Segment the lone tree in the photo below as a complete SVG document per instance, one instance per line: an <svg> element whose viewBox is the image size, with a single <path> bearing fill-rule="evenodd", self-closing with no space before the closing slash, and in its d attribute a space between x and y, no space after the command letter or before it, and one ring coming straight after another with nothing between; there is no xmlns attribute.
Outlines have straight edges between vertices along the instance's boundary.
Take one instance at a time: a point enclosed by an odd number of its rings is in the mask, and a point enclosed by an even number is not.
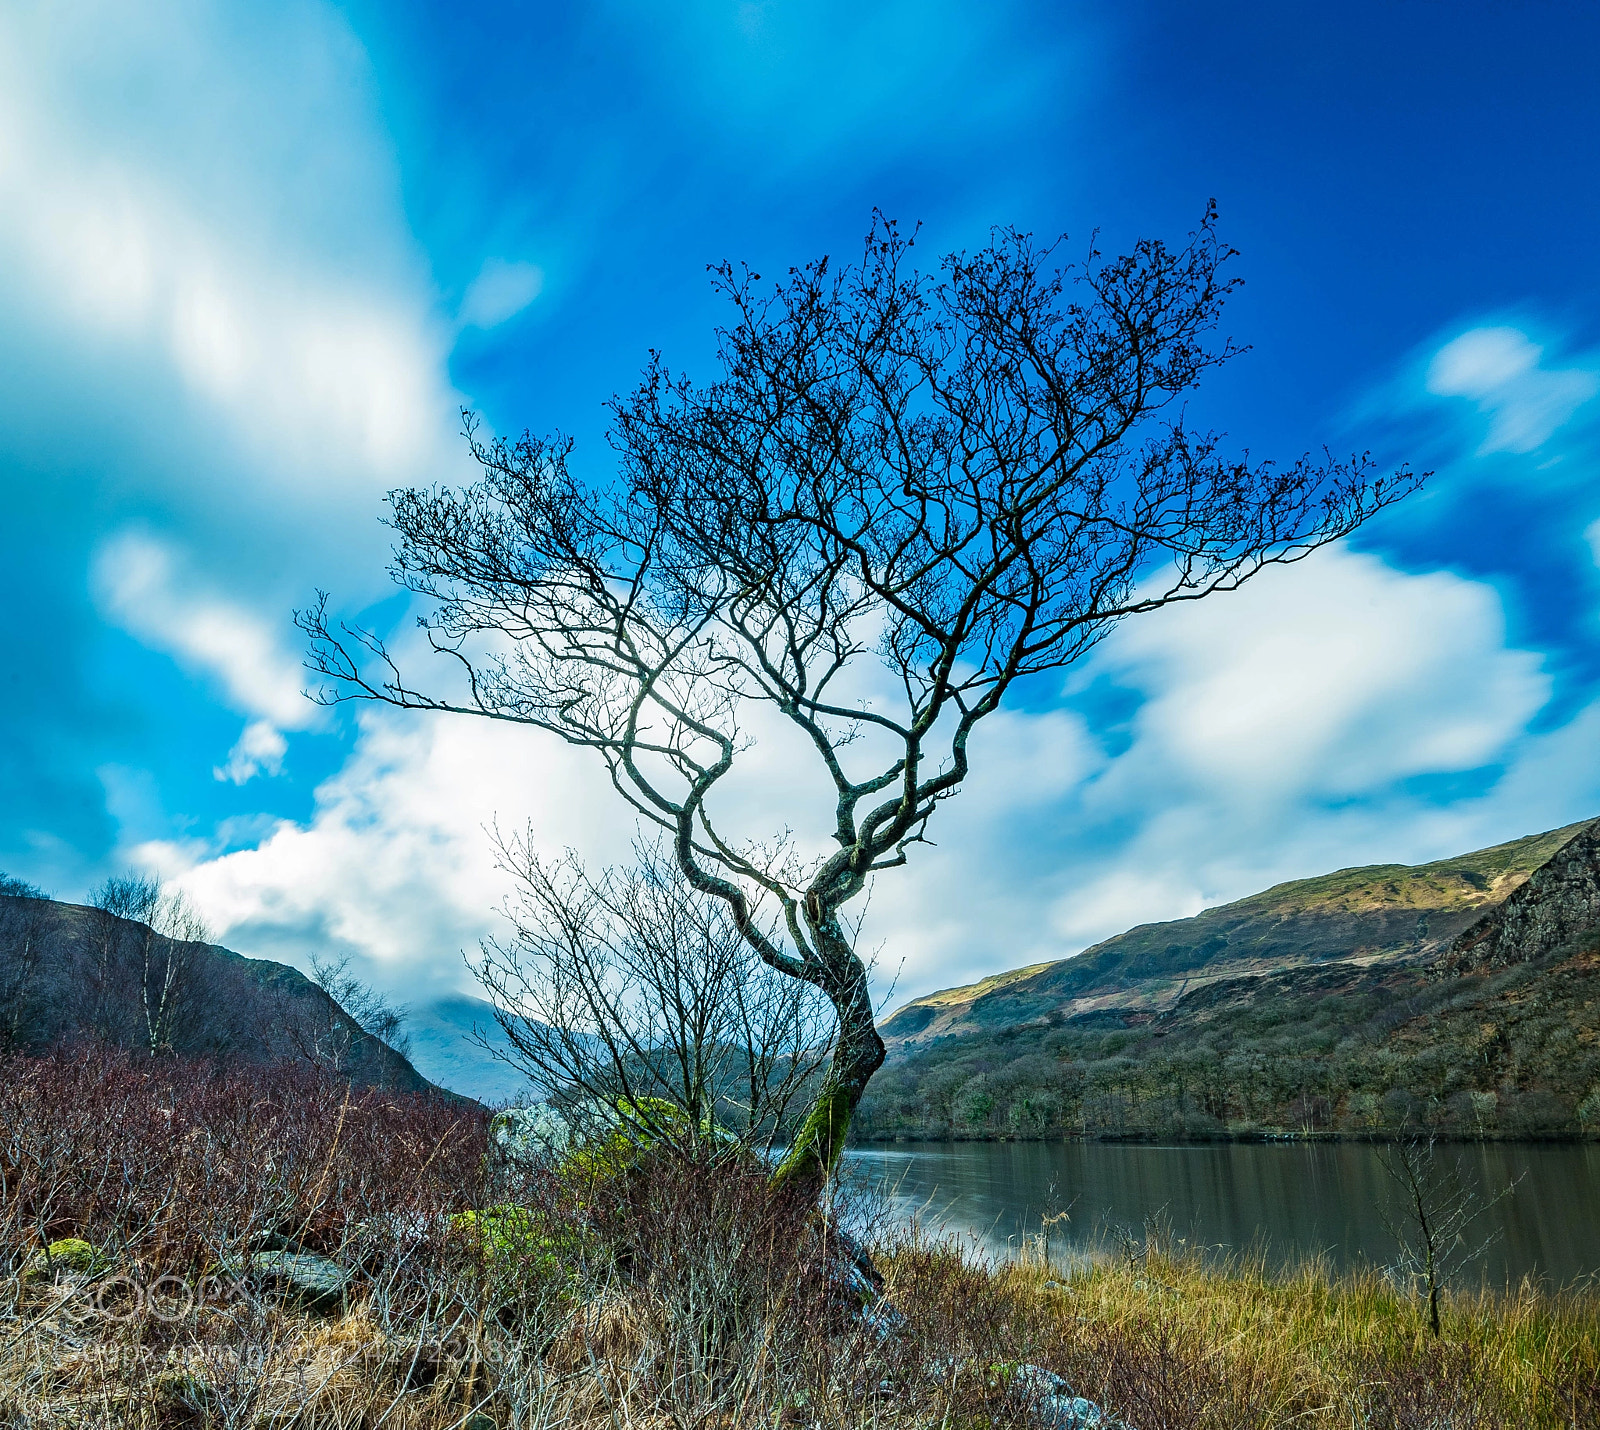
<svg viewBox="0 0 1600 1430"><path fill-rule="evenodd" d="M878 873L906 864L937 807L968 778L970 735L1020 680L1073 663L1124 618L1233 589L1268 565L1295 561L1352 530L1417 484L1408 469L1380 478L1366 456L1278 465L1224 454L1217 436L1188 429L1180 403L1206 373L1242 350L1215 335L1230 280L1213 209L1179 250L1152 240L1109 262L1092 248L1076 263L1010 229L975 254L950 254L929 274L912 268L913 241L877 217L859 263L837 268L824 258L767 286L748 268L714 267L714 288L734 306L731 325L718 331L720 374L705 384L673 371L653 352L636 391L609 404L618 478L592 485L570 472L570 438L484 439L472 415L462 414L483 477L468 489L402 489L389 495L396 582L431 601L420 626L460 677L453 688L417 689L374 633L329 621L326 595L299 616L325 701L359 698L527 724L599 753L620 796L667 833L677 867L694 888L725 903L740 934L770 968L821 989L838 1016L829 1068L777 1177L822 1180L832 1169L865 1086L884 1058L864 967L841 912ZM806 810L763 807L766 828L728 828L731 775L751 748L751 722L798 736L832 802L831 828L792 833ZM759 894L782 910L777 934L753 912Z"/></svg>

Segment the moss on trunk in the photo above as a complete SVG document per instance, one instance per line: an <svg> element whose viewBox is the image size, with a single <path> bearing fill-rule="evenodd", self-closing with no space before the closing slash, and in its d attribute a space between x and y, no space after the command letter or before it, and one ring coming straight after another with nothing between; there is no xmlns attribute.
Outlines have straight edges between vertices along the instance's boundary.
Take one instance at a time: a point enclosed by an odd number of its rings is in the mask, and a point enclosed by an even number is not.
<svg viewBox="0 0 1600 1430"><path fill-rule="evenodd" d="M853 1115L855 1102L846 1088L829 1081L819 1095L797 1132L792 1145L773 1173L774 1185L787 1186L810 1181L821 1187L831 1175L841 1154Z"/></svg>

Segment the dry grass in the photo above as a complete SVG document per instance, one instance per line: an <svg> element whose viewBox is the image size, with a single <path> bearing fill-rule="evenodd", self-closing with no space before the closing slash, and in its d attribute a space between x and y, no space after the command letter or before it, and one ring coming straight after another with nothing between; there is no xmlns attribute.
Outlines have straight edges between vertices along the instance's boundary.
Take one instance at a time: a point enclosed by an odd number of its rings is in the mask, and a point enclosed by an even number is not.
<svg viewBox="0 0 1600 1430"><path fill-rule="evenodd" d="M1032 1255L998 1269L957 1246L932 1244L903 1229L880 1238L879 1260L906 1325L885 1339L858 1320L835 1236L810 1208L772 1196L759 1164L649 1160L616 1175L534 1168L511 1180L485 1180L483 1121L450 1104L363 1094L301 1074L243 1080L192 1066L141 1064L89 1050L0 1069L0 1427L234 1427L267 1430L597 1430L601 1427L822 1427L843 1430L1025 1426L1039 1388L1016 1371L1023 1361L1049 1368L1141 1430L1328 1430L1600 1427L1600 1298L1520 1291L1450 1297L1441 1340L1428 1338L1415 1304L1378 1276L1337 1277L1315 1264L1281 1277L1250 1261L1211 1266L1167 1241L1128 1244L1065 1274ZM192 1307L167 1293L234 1261L266 1230L327 1253L360 1274L337 1313L313 1316L219 1276ZM46 1238L85 1237L104 1255L98 1268L20 1274ZM526 1209L501 1222L452 1220L462 1209L509 1204Z"/></svg>
<svg viewBox="0 0 1600 1430"><path fill-rule="evenodd" d="M1446 1296L1442 1337L1430 1337L1422 1305L1379 1272L1339 1274L1318 1260L1287 1273L1271 1272L1261 1258L1208 1259L1156 1237L1135 1249L1108 1249L1064 1273L1032 1253L995 1270L958 1251L907 1245L889 1260L893 1293L946 1343L963 1332L974 1355L996 1359L1005 1354L1042 1363L1141 1430L1380 1426L1385 1430L1470 1430L1474 1427L1590 1430L1600 1426L1600 1296L1591 1290L1551 1294L1528 1282L1509 1293L1459 1292ZM981 1318L966 1319L961 1308L981 1304Z"/></svg>

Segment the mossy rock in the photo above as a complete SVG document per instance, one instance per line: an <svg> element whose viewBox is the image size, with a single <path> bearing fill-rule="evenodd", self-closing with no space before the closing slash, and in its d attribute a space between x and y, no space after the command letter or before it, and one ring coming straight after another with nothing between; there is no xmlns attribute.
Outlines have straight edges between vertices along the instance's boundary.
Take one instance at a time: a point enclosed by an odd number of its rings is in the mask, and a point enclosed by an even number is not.
<svg viewBox="0 0 1600 1430"><path fill-rule="evenodd" d="M589 1122L600 1122L606 1129L575 1140L558 1170L564 1177L600 1182L628 1172L653 1152L671 1142L685 1145L696 1140L694 1122L684 1109L663 1099L643 1097L634 1099L618 1097L614 1102L593 1104L589 1110ZM709 1119L698 1131L698 1140L710 1145L719 1155L751 1155L735 1135Z"/></svg>
<svg viewBox="0 0 1600 1430"><path fill-rule="evenodd" d="M51 1242L31 1258L24 1271L24 1278L43 1277L62 1269L82 1274L94 1274L105 1269L108 1263L105 1257L89 1242L81 1238L69 1237Z"/></svg>
<svg viewBox="0 0 1600 1430"><path fill-rule="evenodd" d="M558 1158L566 1152L571 1142L571 1129L565 1119L548 1103L540 1102L523 1107L507 1108L491 1118L486 1165L492 1171L534 1166Z"/></svg>
<svg viewBox="0 0 1600 1430"><path fill-rule="evenodd" d="M603 1180L625 1173L669 1137L687 1133L689 1126L688 1117L677 1107L656 1099L618 1099L613 1107L605 1107L602 1114L611 1120L610 1127L577 1139L560 1163L559 1171L565 1179Z"/></svg>
<svg viewBox="0 0 1600 1430"><path fill-rule="evenodd" d="M592 1250L581 1231L532 1208L511 1204L505 1204L462 1212L450 1218L453 1233L468 1240L481 1259L490 1280L491 1296L497 1301L516 1299L527 1293L565 1296Z"/></svg>

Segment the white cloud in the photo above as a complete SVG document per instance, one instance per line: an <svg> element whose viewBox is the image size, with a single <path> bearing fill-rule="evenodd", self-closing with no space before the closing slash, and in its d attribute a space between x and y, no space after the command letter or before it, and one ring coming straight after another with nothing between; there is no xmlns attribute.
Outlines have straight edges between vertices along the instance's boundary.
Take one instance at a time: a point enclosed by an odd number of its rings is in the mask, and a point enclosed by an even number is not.
<svg viewBox="0 0 1600 1430"><path fill-rule="evenodd" d="M1072 712L1012 716L981 737L968 787L929 828L937 848L918 851L912 868L879 880L868 935L882 940L888 971L906 960L898 998L1073 952L1139 923L1179 918L1279 882L1353 864L1434 859L1600 811L1600 778L1561 777L1545 752L1565 734L1527 735L1551 688L1537 655L1506 648L1504 615L1493 588L1445 573L1407 576L1371 556L1335 547L1298 566L1271 571L1239 593L1129 621L1076 672L1071 686L1080 693L1111 681L1141 700L1118 754L1089 752ZM1457 798L1446 809L1411 784L1499 764L1508 771L1477 798Z"/></svg>
<svg viewBox="0 0 1600 1430"><path fill-rule="evenodd" d="M440 419L455 400L440 376L446 346L421 313L406 311L354 277L295 269L273 256L259 255L207 224L151 176L62 153L69 145L56 136L35 135L35 162L0 166L0 210L13 214L8 247L85 337L118 340L157 353L191 392L223 414L256 458L272 462L282 478L350 463L388 479L413 472L419 458L440 454ZM0 111L0 124L28 122Z"/></svg>
<svg viewBox="0 0 1600 1430"><path fill-rule="evenodd" d="M1560 741L1572 766L1575 736L1526 734L1550 687L1536 656L1506 647L1503 612L1492 588L1445 573L1406 576L1371 556L1334 548L1230 596L1130 622L1090 659L1083 681L1111 679L1143 695L1126 750L1107 756L1074 710L1002 711L978 734L969 786L940 812L908 868L883 875L872 894L864 942L883 951L880 987L903 966L897 998L1071 952L1137 923L1179 917L1280 881L1354 863L1433 859L1600 809L1600 778L1577 779L1548 756ZM545 848L573 845L593 859L625 858L632 825L597 763L543 735L467 719L366 712L350 763L321 789L311 821L281 824L257 846L194 866L184 883L244 951L282 955L329 943L363 954L395 980L461 979L458 953L491 928L504 880L493 870L486 824L518 827L526 817ZM729 827L769 834L791 825L805 850L820 845L829 803L797 758L762 720L749 721L756 757L723 801ZM1407 784L1501 762L1509 772L1483 795L1442 809Z"/></svg>
<svg viewBox="0 0 1600 1430"><path fill-rule="evenodd" d="M274 775L280 773L288 744L281 733L264 719L248 723L230 753L226 765L214 769L213 774L217 780L243 785L259 773Z"/></svg>
<svg viewBox="0 0 1600 1430"><path fill-rule="evenodd" d="M1600 520L1596 520L1587 527L1584 534L1590 546L1596 565L1600 567Z"/></svg>
<svg viewBox="0 0 1600 1430"><path fill-rule="evenodd" d="M1517 329L1498 327L1470 330L1453 340L1438 351L1429 367L1426 383L1429 391L1443 395L1487 396L1537 367L1542 351Z"/></svg>
<svg viewBox="0 0 1600 1430"><path fill-rule="evenodd" d="M632 828L598 766L575 757L552 737L476 719L407 715L369 708L360 714L360 741L346 766L317 790L315 814L304 825L282 820L256 846L206 860L189 859L182 881L219 933L247 952L296 957L330 947L359 954L389 983L456 984L465 976L460 956L488 932L504 932L495 913L510 884L495 868L490 830L497 824L510 834L530 820L539 844L551 854L571 845L598 862L626 856ZM169 868L181 851L164 850Z"/></svg>
<svg viewBox="0 0 1600 1430"><path fill-rule="evenodd" d="M1516 328L1497 326L1468 330L1441 347L1429 363L1424 386L1433 395L1468 398L1491 420L1479 453L1503 452L1526 453L1539 447L1600 391L1600 373L1585 367L1550 368L1542 365L1543 349Z"/></svg>
<svg viewBox="0 0 1600 1430"><path fill-rule="evenodd" d="M1334 547L1295 567L1268 571L1237 593L1129 622L1103 650L1092 666L1144 691L1147 698L1136 720L1137 742L1110 779L1114 785L1142 766L1159 766L1159 778L1188 788L1227 792L1232 801L1302 797L1350 797L1414 775L1468 770L1491 762L1550 696L1550 682L1534 653L1504 649L1506 622L1493 588L1444 572L1402 575L1375 557Z"/></svg>
<svg viewBox="0 0 1600 1430"><path fill-rule="evenodd" d="M104 543L95 556L91 581L101 612L148 645L171 655L187 668L215 678L232 707L282 729L306 729L317 723L321 711L302 694L302 672L297 661L284 651L267 624L248 610L186 580L169 546L144 533L129 530ZM256 749L266 751L268 742L257 734Z"/></svg>
<svg viewBox="0 0 1600 1430"><path fill-rule="evenodd" d="M510 262L493 258L486 261L463 297L458 320L462 325L487 329L502 323L526 308L542 292L544 281L543 270L528 262Z"/></svg>
<svg viewBox="0 0 1600 1430"><path fill-rule="evenodd" d="M360 545L371 546L377 498L392 484L442 475L461 462L453 421L459 402L444 371L451 336L405 220L394 159L382 130L360 48L336 11L301 0L248 19L223 7L159 2L147 5L90 4L0 13L0 300L73 366L93 365L97 410L128 403L132 431L177 435L181 459L141 473L101 472L102 491L137 482L141 501L165 502L167 516L249 549L267 532L288 538L289 552L321 546L358 521Z"/></svg>
<svg viewBox="0 0 1600 1430"><path fill-rule="evenodd" d="M446 370L452 327L406 218L397 164L365 55L342 14L318 0L246 8L202 0L76 0L70 5L0 7L0 365L13 375L0 399L0 437L20 472L44 473L11 534L18 543L66 540L92 559L90 584L101 615L205 679L191 699L150 713L179 727L213 697L246 717L242 735L214 773L235 784L281 770L289 733L317 723L288 627L288 611L325 583L353 605L390 591L383 572L382 492L413 481L450 480L471 464L456 437L457 395ZM130 682L115 694L134 724L147 694ZM90 664L63 650L63 672ZM202 774L222 752L206 750Z"/></svg>

